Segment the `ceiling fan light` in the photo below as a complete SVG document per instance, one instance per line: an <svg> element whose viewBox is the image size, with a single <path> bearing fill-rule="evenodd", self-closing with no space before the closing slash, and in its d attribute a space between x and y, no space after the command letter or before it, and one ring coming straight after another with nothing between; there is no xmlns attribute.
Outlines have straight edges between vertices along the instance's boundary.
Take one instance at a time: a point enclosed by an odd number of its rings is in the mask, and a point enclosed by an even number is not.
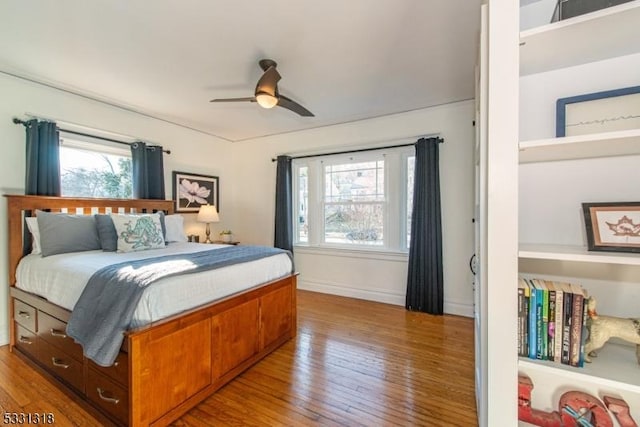
<svg viewBox="0 0 640 427"><path fill-rule="evenodd" d="M275 97L269 94L265 93L258 93L256 96L256 100L258 104L262 107L267 109L272 108L277 105L278 101L279 100Z"/></svg>

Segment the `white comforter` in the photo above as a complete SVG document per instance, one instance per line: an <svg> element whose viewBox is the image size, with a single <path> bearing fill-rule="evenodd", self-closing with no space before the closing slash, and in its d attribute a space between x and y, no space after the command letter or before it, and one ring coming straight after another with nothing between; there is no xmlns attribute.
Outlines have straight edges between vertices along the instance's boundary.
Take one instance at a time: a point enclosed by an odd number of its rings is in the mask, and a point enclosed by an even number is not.
<svg viewBox="0 0 640 427"><path fill-rule="evenodd" d="M291 261L286 253L275 256L213 270L163 279L146 288L134 314L132 327L140 326L223 297L287 275L292 271ZM41 296L53 303L69 310L73 309L91 275L98 270L105 266L126 261L182 253L189 253L225 247L224 245L209 245L194 243L171 243L166 248L160 249L126 253L91 251L55 255L43 258L39 255L28 255L21 260L17 270L17 280L16 287Z"/></svg>

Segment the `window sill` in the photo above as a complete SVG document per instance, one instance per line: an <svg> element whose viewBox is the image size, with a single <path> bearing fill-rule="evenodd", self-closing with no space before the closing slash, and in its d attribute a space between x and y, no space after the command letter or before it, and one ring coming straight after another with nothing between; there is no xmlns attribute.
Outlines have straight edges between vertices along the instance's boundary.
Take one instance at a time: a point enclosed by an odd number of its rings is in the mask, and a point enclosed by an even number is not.
<svg viewBox="0 0 640 427"><path fill-rule="evenodd" d="M349 248L329 246L318 246L296 245L294 247L294 254L319 255L328 256L345 257L375 260L402 262L408 262L408 252L396 251L383 248L377 249L369 249Z"/></svg>

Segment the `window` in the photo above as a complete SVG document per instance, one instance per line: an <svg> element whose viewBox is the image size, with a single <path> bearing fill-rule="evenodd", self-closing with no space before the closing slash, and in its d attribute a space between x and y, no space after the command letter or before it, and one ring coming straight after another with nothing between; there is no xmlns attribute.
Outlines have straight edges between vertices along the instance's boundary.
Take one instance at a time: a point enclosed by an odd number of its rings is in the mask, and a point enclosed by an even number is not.
<svg viewBox="0 0 640 427"><path fill-rule="evenodd" d="M415 155L411 155L406 157L406 179L407 187L406 210L406 236L407 248L410 244L411 219L413 208L413 198L414 182L415 160Z"/></svg>
<svg viewBox="0 0 640 427"><path fill-rule="evenodd" d="M297 199L299 202L297 203L298 209L297 216L298 220L297 231L297 241L303 243L308 243L308 209L307 211L308 203L308 166L302 166L297 169L297 173L296 177L297 181L298 195ZM295 214L293 218L296 218Z"/></svg>
<svg viewBox="0 0 640 427"><path fill-rule="evenodd" d="M413 147L398 148L336 156L323 156L307 159L297 159L293 162L295 195L294 205L296 210L295 241L296 245L356 248L361 249L406 251L408 247L413 174L414 152Z"/></svg>
<svg viewBox="0 0 640 427"><path fill-rule="evenodd" d="M63 134L60 139L60 158L61 188L62 196L101 198L132 198L132 162L130 149L126 147L111 145L100 142L81 140L72 135L67 136Z"/></svg>
<svg viewBox="0 0 640 427"><path fill-rule="evenodd" d="M328 164L324 166L324 192L323 199L324 241L330 243L352 243L382 246L384 242L384 206L385 202L384 179L384 160L375 160L367 162Z"/></svg>

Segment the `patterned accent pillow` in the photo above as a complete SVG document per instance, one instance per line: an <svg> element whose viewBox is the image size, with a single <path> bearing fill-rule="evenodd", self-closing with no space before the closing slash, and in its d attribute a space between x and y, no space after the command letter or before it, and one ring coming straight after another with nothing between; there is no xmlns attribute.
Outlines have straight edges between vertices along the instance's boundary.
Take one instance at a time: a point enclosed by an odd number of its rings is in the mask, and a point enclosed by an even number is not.
<svg viewBox="0 0 640 427"><path fill-rule="evenodd" d="M164 248L165 244L159 214L154 214L132 215L121 214L115 215L111 215L117 234L117 252L129 252L160 248Z"/></svg>

